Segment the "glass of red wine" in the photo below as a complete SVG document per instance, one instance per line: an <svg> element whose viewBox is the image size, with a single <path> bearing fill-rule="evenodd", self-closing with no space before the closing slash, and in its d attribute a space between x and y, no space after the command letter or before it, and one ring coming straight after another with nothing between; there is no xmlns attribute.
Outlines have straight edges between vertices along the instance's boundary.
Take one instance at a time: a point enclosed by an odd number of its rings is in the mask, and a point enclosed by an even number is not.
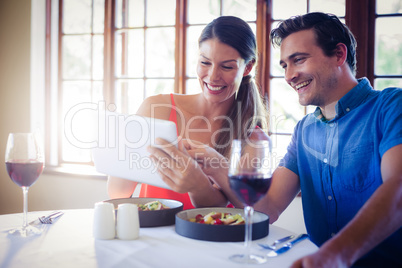
<svg viewBox="0 0 402 268"><path fill-rule="evenodd" d="M44 155L42 150L36 137L33 133L10 133L8 137L5 156L5 163L8 174L13 182L23 189L23 223L22 227L16 228L11 230L10 233L17 234L24 237L41 233L40 229L33 226L28 225L27 221L28 203L28 189L35 183L42 172L44 167Z"/></svg>
<svg viewBox="0 0 402 268"><path fill-rule="evenodd" d="M254 141L245 139L247 140L233 140L230 158L230 164L228 173L230 186L244 206L245 222L245 246L246 252L243 254L238 254L230 256L231 260L239 263L248 264L260 264L266 262L267 258L261 255L251 254L252 228L253 215L254 211L253 205L261 199L267 192L271 184L272 172L271 145L269 140Z"/></svg>

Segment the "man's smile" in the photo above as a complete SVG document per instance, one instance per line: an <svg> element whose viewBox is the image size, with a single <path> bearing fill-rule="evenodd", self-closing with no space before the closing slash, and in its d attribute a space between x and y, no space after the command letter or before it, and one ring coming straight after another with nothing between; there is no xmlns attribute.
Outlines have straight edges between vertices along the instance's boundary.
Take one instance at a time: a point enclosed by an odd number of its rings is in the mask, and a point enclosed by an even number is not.
<svg viewBox="0 0 402 268"><path fill-rule="evenodd" d="M305 81L294 86L294 87L297 91L302 88L308 86L311 82L313 80L307 80L309 81Z"/></svg>

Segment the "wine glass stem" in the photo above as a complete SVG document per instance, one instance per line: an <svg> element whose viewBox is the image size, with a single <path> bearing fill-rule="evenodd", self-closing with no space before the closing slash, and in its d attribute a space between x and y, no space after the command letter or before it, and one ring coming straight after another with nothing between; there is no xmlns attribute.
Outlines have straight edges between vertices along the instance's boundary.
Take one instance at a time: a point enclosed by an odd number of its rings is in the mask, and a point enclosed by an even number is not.
<svg viewBox="0 0 402 268"><path fill-rule="evenodd" d="M253 207L249 206L245 206L244 208L245 218L245 241L246 255L249 259L251 251L252 232L252 219L254 210Z"/></svg>
<svg viewBox="0 0 402 268"><path fill-rule="evenodd" d="M23 185L22 189L23 193L23 229L26 229L27 225L28 225L27 222L28 203L28 187L24 187Z"/></svg>

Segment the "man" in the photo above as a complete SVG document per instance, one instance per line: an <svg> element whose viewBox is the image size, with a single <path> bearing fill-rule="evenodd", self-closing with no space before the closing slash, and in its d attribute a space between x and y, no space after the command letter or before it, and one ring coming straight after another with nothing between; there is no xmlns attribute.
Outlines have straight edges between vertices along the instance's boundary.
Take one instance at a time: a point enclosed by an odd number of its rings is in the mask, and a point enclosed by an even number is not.
<svg viewBox="0 0 402 268"><path fill-rule="evenodd" d="M254 208L266 212L274 222L301 189L305 224L311 240L320 247L318 251L295 262L292 267L402 267L402 93L401 89L391 88L380 91L373 90L366 78L355 79L355 64L356 42L351 32L336 16L320 13L310 13L305 15L291 18L283 22L271 32L271 43L280 46L281 54L280 65L284 68L286 81L298 94L300 104L318 106L315 112L304 117L297 125L287 152L278 169L274 172L272 185L267 195Z"/></svg>

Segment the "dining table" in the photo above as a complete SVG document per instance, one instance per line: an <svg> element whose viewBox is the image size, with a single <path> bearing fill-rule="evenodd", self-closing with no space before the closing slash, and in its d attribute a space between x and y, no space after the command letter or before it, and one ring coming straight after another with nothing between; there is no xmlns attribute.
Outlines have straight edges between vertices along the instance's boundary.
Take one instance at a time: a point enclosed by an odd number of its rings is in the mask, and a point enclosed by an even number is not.
<svg viewBox="0 0 402 268"><path fill-rule="evenodd" d="M182 236L176 233L175 225L156 227L141 227L139 231L139 238L134 240L122 240L118 239L104 240L95 239L93 235L94 209L73 209L63 210L64 214L51 224L43 224L36 226L42 230L41 234L25 237L21 237L15 234L10 234L9 230L22 224L22 213L17 213L0 215L0 268L13 267L33 268L38 267L50 267L54 268L71 267L148 267L152 268L159 267L258 267L288 267L296 260L304 256L315 252L318 248L308 238L294 245L292 249L281 255L269 259L263 264L251 265L238 264L228 259L231 255L245 252L244 242L217 242L198 240ZM270 251L262 249L258 243L272 243L277 239L295 233L274 225L269 225L269 233L266 237L252 241L253 252L262 255L266 254ZM34 211L28 213L28 221L51 213L51 211Z"/></svg>

